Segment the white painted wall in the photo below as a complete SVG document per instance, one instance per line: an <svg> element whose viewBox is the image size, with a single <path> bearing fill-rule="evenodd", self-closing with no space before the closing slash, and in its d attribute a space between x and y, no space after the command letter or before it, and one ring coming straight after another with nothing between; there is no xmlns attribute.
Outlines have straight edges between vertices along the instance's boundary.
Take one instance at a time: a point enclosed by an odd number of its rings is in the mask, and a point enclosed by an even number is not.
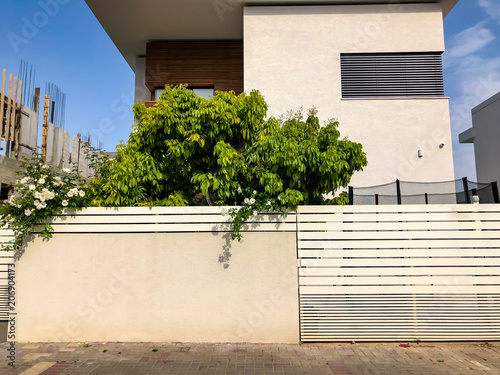
<svg viewBox="0 0 500 375"><path fill-rule="evenodd" d="M368 167L361 173L356 174L350 183L354 186L368 186L392 181L396 178L413 181L442 181L454 179L448 102L448 98L366 100L341 98L340 54L362 52L427 52L444 50L442 12L439 4L388 4L390 5L246 7L244 11L244 46L245 92L255 89L260 90L270 107L269 115L278 116L289 110L295 110L302 106L306 109L314 105L318 110L321 121L331 118L339 119L341 136L347 135L351 140L362 143L368 158ZM424 157L418 159L417 155L419 149L423 150ZM445 147L439 148L439 143L445 143Z"/></svg>
<svg viewBox="0 0 500 375"><path fill-rule="evenodd" d="M136 63L134 71L135 73L135 98L134 102L142 102L151 100L151 94L150 90L146 86L145 82L146 72L146 57L136 57Z"/></svg>
<svg viewBox="0 0 500 375"><path fill-rule="evenodd" d="M243 242L231 241L225 232L189 233L156 233L68 234L56 233L50 241L35 240L29 244L16 265L18 299L16 303L18 320L17 325L18 340L26 342L67 341L138 341L251 342L270 342L297 343L299 339L298 286L295 232L275 232L245 233ZM219 256L228 245L232 255L227 269L219 261Z"/></svg>
<svg viewBox="0 0 500 375"><path fill-rule="evenodd" d="M473 130L475 128L476 137L474 140L474 148L476 167L477 181L482 182L489 182L496 181L500 183L500 92L494 96L472 109Z"/></svg>

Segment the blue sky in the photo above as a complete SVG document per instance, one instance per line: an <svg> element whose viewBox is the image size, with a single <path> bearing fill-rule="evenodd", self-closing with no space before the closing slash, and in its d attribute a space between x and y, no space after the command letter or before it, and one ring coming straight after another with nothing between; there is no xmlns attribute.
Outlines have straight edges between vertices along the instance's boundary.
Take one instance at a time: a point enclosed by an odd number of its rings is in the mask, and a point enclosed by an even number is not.
<svg viewBox="0 0 500 375"><path fill-rule="evenodd" d="M134 76L131 70L83 0L8 0L2 2L2 13L0 17L0 67L17 76L21 59L30 62L37 71L36 86L42 88L42 96L47 80L58 85L67 96L65 129L73 134L90 134L93 140L101 141L105 150L113 150L120 140L127 140L133 121L131 110L133 102ZM461 0L444 21L446 50L443 57L446 95L450 97L453 145L456 177L468 176L475 181L475 171L472 144L459 145L458 134L471 126L470 109L500 90L500 0ZM48 8L41 4L58 4ZM36 24L30 30L29 23Z"/></svg>
<svg viewBox="0 0 500 375"><path fill-rule="evenodd" d="M65 129L74 136L78 133L85 135L90 134L93 139L102 141L105 149L113 150L120 140L128 138L133 121L131 110L133 104L134 74L83 0L42 0L41 3L54 3L59 6L44 10L40 5L38 0L3 0L0 18L0 69L7 69L7 73L18 74L21 59L31 63L36 70L36 86L41 87L43 96L46 81L56 84L67 96ZM25 27L28 23L35 23L35 30ZM48 14L48 22L40 13Z"/></svg>
<svg viewBox="0 0 500 375"><path fill-rule="evenodd" d="M471 109L486 99L500 91L500 26L500 0L461 0L444 21L446 51L443 56L445 87L445 94L450 97L450 110L454 157L455 175L458 178L465 176L475 180L475 170L473 148L472 144L458 144L458 134L472 126Z"/></svg>

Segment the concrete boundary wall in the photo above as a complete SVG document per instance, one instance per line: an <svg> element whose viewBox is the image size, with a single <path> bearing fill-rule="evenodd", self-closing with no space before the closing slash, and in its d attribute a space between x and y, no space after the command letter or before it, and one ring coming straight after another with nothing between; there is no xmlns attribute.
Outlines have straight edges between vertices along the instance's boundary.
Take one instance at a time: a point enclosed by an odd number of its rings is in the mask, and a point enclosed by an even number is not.
<svg viewBox="0 0 500 375"><path fill-rule="evenodd" d="M16 263L17 289L17 340L25 342L56 341L159 341L230 342L270 342L299 343L298 283L295 232L288 230L294 227L295 215L289 215L283 228L276 217L257 217L244 234L243 242L232 241L227 230L227 217L220 215L220 208L196 208L126 208L115 210L96 208L87 209L75 216L61 216L54 221L55 235L50 241L35 240L29 243ZM181 227L155 232L154 225L176 225ZM130 233L130 221L138 229ZM96 234L98 225L103 232Z"/></svg>
<svg viewBox="0 0 500 375"><path fill-rule="evenodd" d="M499 281L500 205L394 205L390 206L303 206L283 219L275 214L255 215L243 228L244 242L230 240L230 219L221 207L161 207L89 208L77 213L67 211L53 220L54 236L49 242L36 239L28 243L23 253L16 256L16 331L18 340L28 342L116 341L163 342L231 342L296 343L300 341L371 340L471 340L498 339L500 319L498 289ZM419 309L419 318L427 310L433 323L428 327L419 323L419 334L413 332L414 309L408 310L408 300ZM385 303L388 310L401 312L403 321L394 321L374 312ZM467 309L468 321L449 327L457 308ZM351 303L359 297L359 314L354 318ZM338 321L339 312L348 320ZM403 322L410 330L404 331Z"/></svg>

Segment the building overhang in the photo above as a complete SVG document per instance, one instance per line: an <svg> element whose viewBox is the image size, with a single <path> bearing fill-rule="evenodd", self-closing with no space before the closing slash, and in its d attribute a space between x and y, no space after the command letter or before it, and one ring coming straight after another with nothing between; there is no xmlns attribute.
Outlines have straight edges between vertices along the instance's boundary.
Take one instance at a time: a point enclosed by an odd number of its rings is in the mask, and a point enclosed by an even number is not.
<svg viewBox="0 0 500 375"><path fill-rule="evenodd" d="M278 0L271 1L259 0L104 0L85 0L87 4L134 72L137 58L146 54L146 42L160 40L243 40L243 7L247 5L323 5L340 4L345 5L390 4L394 5L394 0ZM459 0L400 0L400 3L441 3L444 18Z"/></svg>
<svg viewBox="0 0 500 375"><path fill-rule="evenodd" d="M459 134L459 143L474 143L474 141L476 137L476 129L472 127L463 132Z"/></svg>

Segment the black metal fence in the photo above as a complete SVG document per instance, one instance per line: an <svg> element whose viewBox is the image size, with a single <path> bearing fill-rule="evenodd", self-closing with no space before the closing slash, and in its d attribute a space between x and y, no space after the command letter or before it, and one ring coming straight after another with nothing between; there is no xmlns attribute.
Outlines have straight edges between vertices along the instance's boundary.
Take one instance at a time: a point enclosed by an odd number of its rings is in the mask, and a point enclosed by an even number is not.
<svg viewBox="0 0 500 375"><path fill-rule="evenodd" d="M348 191L349 197L349 204L354 205L378 205L401 204L467 204L474 203L475 196L479 198L479 203L500 203L498 186L497 182L485 183L472 182L465 177L457 180L442 182L412 182L396 180L395 182L375 186L358 188L350 186Z"/></svg>

